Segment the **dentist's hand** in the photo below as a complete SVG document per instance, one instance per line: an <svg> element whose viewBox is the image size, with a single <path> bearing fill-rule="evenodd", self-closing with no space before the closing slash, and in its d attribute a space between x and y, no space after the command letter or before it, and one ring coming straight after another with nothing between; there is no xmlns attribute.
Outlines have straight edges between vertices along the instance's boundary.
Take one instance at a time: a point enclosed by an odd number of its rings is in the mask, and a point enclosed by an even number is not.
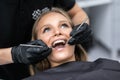
<svg viewBox="0 0 120 80"><path fill-rule="evenodd" d="M13 63L19 63L30 64L39 62L39 61L44 59L51 53L52 49L47 46L42 40L34 40L36 41L32 41L27 44L24 45L26 46L22 45L21 45L13 47L12 48L11 52L13 61L15 62ZM34 46L29 46L29 45L33 45ZM41 46L43 47L38 47Z"/></svg>
<svg viewBox="0 0 120 80"><path fill-rule="evenodd" d="M71 38L72 37L68 42L68 44L72 45L77 44L81 44L90 40L88 39L91 39L92 33L91 27L86 23L84 23L78 30L76 29L80 26L78 25L73 27L73 29L71 33L70 34Z"/></svg>

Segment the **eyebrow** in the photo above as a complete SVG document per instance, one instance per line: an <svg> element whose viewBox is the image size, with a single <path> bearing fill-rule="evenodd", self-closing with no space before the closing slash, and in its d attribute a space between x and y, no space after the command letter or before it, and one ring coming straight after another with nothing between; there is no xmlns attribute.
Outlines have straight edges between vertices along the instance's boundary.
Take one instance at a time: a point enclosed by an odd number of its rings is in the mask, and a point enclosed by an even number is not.
<svg viewBox="0 0 120 80"><path fill-rule="evenodd" d="M49 24L47 24L42 26L38 29L41 30L43 28L47 26L52 26Z"/></svg>
<svg viewBox="0 0 120 80"><path fill-rule="evenodd" d="M69 24L69 21L62 20L58 23L64 22L68 22Z"/></svg>
<svg viewBox="0 0 120 80"><path fill-rule="evenodd" d="M65 22L65 23L69 23L70 25L71 27L71 25L70 21L60 21L60 23Z"/></svg>
<svg viewBox="0 0 120 80"><path fill-rule="evenodd" d="M42 26L38 29L40 30L45 27L47 26L51 26L51 24L46 24ZM60 21L59 22L59 23L63 23L63 22L71 24L70 23L69 21L62 20Z"/></svg>

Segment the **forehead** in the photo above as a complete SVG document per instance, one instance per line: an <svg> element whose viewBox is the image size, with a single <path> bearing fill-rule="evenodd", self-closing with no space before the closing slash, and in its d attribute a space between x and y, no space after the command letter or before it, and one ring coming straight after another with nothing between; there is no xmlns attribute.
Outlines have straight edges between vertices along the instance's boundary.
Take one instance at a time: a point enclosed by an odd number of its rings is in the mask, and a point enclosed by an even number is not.
<svg viewBox="0 0 120 80"><path fill-rule="evenodd" d="M55 12L51 12L49 13L48 13L42 16L37 25L37 26L41 27L48 24L55 25L59 23L60 22L65 22L63 21L70 23L70 20L63 15L59 13Z"/></svg>
<svg viewBox="0 0 120 80"><path fill-rule="evenodd" d="M59 13L55 12L51 12L49 13L48 13L43 16L42 17L40 21L44 20L45 18L45 20L50 19L48 20L52 19L50 20L54 19L52 20L56 19L54 20L61 19L68 20L67 17Z"/></svg>

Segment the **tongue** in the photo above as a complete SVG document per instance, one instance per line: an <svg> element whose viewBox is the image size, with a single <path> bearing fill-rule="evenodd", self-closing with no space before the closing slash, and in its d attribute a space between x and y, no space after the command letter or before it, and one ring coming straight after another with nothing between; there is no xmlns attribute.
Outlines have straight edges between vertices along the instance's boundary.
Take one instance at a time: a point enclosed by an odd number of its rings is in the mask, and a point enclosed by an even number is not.
<svg viewBox="0 0 120 80"><path fill-rule="evenodd" d="M58 45L54 47L57 48L55 49L62 48L64 47L64 45Z"/></svg>

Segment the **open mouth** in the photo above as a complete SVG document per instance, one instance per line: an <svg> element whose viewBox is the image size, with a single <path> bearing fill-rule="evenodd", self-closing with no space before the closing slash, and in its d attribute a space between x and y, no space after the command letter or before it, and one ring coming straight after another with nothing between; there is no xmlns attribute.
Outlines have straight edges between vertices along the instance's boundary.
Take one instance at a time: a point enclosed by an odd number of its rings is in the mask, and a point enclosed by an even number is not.
<svg viewBox="0 0 120 80"><path fill-rule="evenodd" d="M52 43L52 47L55 48L63 48L65 45L67 41L68 40L62 39L58 40L57 40Z"/></svg>

